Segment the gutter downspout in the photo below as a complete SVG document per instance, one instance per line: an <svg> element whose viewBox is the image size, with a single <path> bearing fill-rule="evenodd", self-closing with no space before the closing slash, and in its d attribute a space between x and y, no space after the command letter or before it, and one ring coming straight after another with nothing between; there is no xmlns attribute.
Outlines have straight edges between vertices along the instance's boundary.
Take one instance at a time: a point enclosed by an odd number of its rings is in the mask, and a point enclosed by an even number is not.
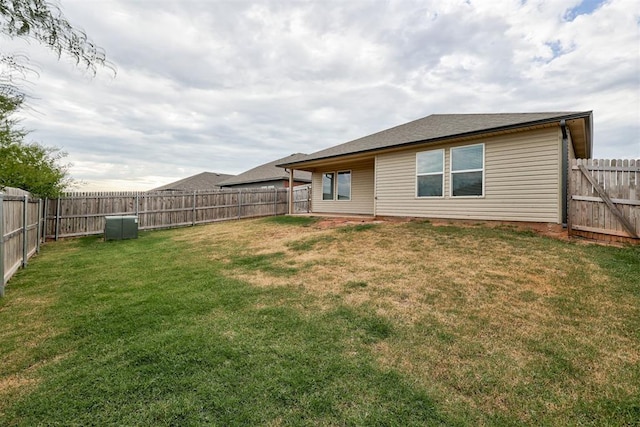
<svg viewBox="0 0 640 427"><path fill-rule="evenodd" d="M562 135L562 224L563 228L567 228L568 218L568 172L569 164L568 137L567 128L565 119L561 119L560 124Z"/></svg>

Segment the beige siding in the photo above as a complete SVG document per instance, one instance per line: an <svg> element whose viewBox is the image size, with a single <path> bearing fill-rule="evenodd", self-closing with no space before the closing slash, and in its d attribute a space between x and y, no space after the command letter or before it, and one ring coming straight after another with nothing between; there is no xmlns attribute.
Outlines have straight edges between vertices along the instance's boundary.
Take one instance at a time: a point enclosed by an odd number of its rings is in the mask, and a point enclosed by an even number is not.
<svg viewBox="0 0 640 427"><path fill-rule="evenodd" d="M550 128L482 139L452 145L436 145L378 156L376 172L377 199L376 214L382 216L406 216L490 220L548 222L561 222L561 207L559 202L561 161L560 155L561 135L559 128ZM449 172L450 158L450 147L475 144L485 143L485 195L478 198L455 198L449 196L450 180ZM416 198L415 156L416 152L435 148L445 148L445 198Z"/></svg>
<svg viewBox="0 0 640 427"><path fill-rule="evenodd" d="M336 168L322 169L314 172L312 177L313 183L313 192L312 209L314 213L364 214L368 214L372 215L374 212L374 162L371 158L370 160L354 163L341 165ZM351 200L347 201L328 201L322 200L322 173L329 172L345 171L350 169L352 173L351 194Z"/></svg>

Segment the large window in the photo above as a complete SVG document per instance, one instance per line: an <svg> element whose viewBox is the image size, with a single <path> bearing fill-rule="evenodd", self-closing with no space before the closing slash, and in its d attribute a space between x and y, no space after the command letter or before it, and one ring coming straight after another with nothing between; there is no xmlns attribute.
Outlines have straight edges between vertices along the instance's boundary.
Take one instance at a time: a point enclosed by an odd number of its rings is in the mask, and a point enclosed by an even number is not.
<svg viewBox="0 0 640 427"><path fill-rule="evenodd" d="M322 178L322 186L323 190L322 197L323 200L334 200L334 188L335 174L332 172L326 172L328 173L323 173Z"/></svg>
<svg viewBox="0 0 640 427"><path fill-rule="evenodd" d="M427 151L416 153L416 193L417 197L442 197L444 190L444 149Z"/></svg>
<svg viewBox="0 0 640 427"><path fill-rule="evenodd" d="M336 174L338 175L337 186L337 200L351 200L351 171L340 171Z"/></svg>
<svg viewBox="0 0 640 427"><path fill-rule="evenodd" d="M451 148L451 196L457 197L484 196L484 144L474 145Z"/></svg>
<svg viewBox="0 0 640 427"><path fill-rule="evenodd" d="M351 200L351 171L340 171L336 172L326 172L322 174L322 187L323 189L322 200Z"/></svg>

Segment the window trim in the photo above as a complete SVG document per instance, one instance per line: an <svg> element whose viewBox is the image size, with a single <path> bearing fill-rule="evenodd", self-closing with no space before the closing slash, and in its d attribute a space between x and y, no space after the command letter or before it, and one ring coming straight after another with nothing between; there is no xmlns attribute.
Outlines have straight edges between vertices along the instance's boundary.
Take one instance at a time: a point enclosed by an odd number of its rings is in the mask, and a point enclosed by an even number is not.
<svg viewBox="0 0 640 427"><path fill-rule="evenodd" d="M352 200L352 194L353 172L349 168L344 170L340 170L326 171L321 172L322 182L321 180L322 190L322 201L348 202ZM348 173L350 177L349 184L349 190L348 199L340 199L338 193L338 189L339 175ZM330 174L333 176L332 195L332 199L324 199L324 178L326 174Z"/></svg>
<svg viewBox="0 0 640 427"><path fill-rule="evenodd" d="M352 177L353 175L351 170L340 170L336 172L335 191L335 200L341 202L351 201L352 189ZM349 191L348 198L346 199L340 199L338 190L339 184L339 175L341 174L345 174L348 173L349 175Z"/></svg>
<svg viewBox="0 0 640 427"><path fill-rule="evenodd" d="M415 197L419 199L440 199L445 197L445 151L444 147L439 149L427 150L416 152L415 161ZM442 190L440 196L420 196L418 193L419 184L418 186L418 177L423 176L430 176L433 175L442 175ZM440 151L442 155L442 170L439 172L419 173L418 168L418 158L419 154L429 152L435 152Z"/></svg>
<svg viewBox="0 0 640 427"><path fill-rule="evenodd" d="M485 157L485 143L477 143L479 144L463 145L449 148L450 153L449 170L449 197L463 199L465 198L470 199L485 198L485 172L486 168ZM471 172L482 172L482 191L480 195L471 195L457 196L453 194L454 189L453 182L453 175L459 173L468 173ZM482 168L478 169L453 170L453 154L454 150L458 149L472 147L477 146L482 147Z"/></svg>
<svg viewBox="0 0 640 427"><path fill-rule="evenodd" d="M321 179L322 201L331 201L335 199L335 193L336 173L333 171L329 171L327 172L322 172ZM325 175L329 174L333 175L332 176L331 181L331 198L325 198L325 194L324 190L325 186L324 184L325 182Z"/></svg>

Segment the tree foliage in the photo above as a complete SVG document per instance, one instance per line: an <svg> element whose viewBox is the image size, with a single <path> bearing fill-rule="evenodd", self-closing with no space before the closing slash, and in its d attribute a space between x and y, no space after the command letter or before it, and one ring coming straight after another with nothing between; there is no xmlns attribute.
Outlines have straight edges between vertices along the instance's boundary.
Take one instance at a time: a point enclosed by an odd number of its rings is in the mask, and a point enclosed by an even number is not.
<svg viewBox="0 0 640 427"><path fill-rule="evenodd" d="M11 116L20 106L20 102L13 98L0 95L0 189L4 187L13 187L20 188L42 197L57 197L72 181L68 174L68 166L59 163L61 159L65 157L65 153L56 148L45 147L35 143L25 142L26 133Z"/></svg>

